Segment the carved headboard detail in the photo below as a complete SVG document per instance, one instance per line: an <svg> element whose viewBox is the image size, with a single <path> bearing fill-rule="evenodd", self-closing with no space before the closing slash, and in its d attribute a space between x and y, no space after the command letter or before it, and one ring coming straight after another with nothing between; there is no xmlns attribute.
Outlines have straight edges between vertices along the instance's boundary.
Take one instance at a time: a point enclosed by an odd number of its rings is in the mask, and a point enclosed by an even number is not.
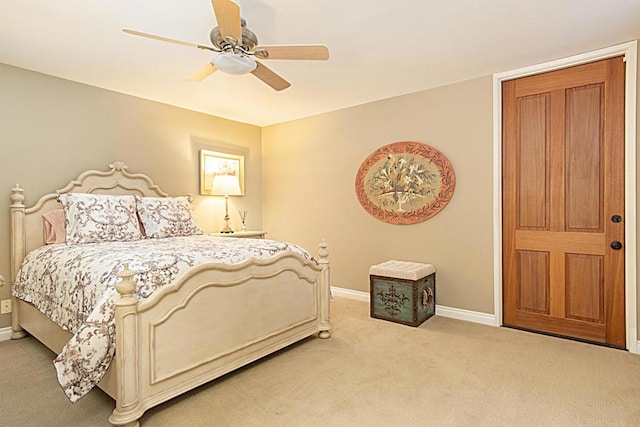
<svg viewBox="0 0 640 427"><path fill-rule="evenodd" d="M130 194L138 194L144 196L165 197L169 196L149 177L143 174L132 174L127 171L128 167L124 162L115 161L110 164L107 171L90 170L81 173L77 179L71 181L63 188L42 196L32 207L25 207L24 202L24 190L17 185L11 192L11 254L12 280L14 280L18 269L26 253L44 244L44 227L42 215L51 211L63 207L57 200L58 195L68 193Z"/></svg>

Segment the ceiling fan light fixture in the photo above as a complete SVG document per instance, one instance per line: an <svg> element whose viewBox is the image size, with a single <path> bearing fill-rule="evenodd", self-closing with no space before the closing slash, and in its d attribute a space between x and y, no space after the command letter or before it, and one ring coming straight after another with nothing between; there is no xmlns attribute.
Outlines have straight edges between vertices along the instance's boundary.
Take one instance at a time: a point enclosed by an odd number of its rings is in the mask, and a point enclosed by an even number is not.
<svg viewBox="0 0 640 427"><path fill-rule="evenodd" d="M212 63L215 67L224 72L235 75L240 75L249 73L255 69L257 65L255 60L249 56L232 52L223 52L214 57Z"/></svg>

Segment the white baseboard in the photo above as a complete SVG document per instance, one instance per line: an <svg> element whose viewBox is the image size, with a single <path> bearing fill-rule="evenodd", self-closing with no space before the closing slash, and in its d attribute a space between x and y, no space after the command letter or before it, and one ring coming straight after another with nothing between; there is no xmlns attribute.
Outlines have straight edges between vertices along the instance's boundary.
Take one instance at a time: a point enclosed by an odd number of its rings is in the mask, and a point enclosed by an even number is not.
<svg viewBox="0 0 640 427"><path fill-rule="evenodd" d="M438 305L436 303L436 315L461 320L492 326L496 326L495 315L484 313L449 307Z"/></svg>
<svg viewBox="0 0 640 427"><path fill-rule="evenodd" d="M436 305L436 315L451 318L473 322L491 326L496 326L495 315L484 313L449 307ZM366 292L358 291L336 287L331 287L332 295L366 302L370 302L370 294Z"/></svg>
<svg viewBox="0 0 640 427"><path fill-rule="evenodd" d="M352 290L338 287L333 287L332 285L331 290L332 295L356 300L366 302L370 302L370 297L369 293L365 292Z"/></svg>
<svg viewBox="0 0 640 427"><path fill-rule="evenodd" d="M0 328L0 341L5 341L11 339L12 329L11 327L6 327L4 328Z"/></svg>

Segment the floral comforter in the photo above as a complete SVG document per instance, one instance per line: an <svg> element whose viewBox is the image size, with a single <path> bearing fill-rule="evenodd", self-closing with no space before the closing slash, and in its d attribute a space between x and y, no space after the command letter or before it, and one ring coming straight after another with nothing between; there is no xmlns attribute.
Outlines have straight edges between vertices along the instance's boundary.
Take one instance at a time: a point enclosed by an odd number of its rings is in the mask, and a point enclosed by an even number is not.
<svg viewBox="0 0 640 427"><path fill-rule="evenodd" d="M74 335L54 361L59 381L67 396L72 402L76 402L98 383L107 371L115 350L114 297L118 294L114 287L118 280L116 275L126 261L136 274L133 279L137 282L137 296L140 301L148 298L156 289L173 282L190 268L204 262L217 262L227 264L237 264L249 258L265 259L284 251L292 251L308 259L313 259L304 249L292 244L262 239L247 239L223 238L206 235L150 239L125 242L111 242L76 245L56 244L38 248L27 255L17 276L12 295L32 304L57 324Z"/></svg>

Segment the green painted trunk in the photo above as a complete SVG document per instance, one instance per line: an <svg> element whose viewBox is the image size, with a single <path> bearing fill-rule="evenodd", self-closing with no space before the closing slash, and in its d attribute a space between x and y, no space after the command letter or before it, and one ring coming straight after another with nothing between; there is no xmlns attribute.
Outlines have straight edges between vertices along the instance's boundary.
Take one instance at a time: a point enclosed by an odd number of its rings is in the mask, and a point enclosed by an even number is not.
<svg viewBox="0 0 640 427"><path fill-rule="evenodd" d="M435 273L418 280L411 280L396 278L370 275L370 299L371 317L387 320L413 326L419 325L435 314Z"/></svg>

